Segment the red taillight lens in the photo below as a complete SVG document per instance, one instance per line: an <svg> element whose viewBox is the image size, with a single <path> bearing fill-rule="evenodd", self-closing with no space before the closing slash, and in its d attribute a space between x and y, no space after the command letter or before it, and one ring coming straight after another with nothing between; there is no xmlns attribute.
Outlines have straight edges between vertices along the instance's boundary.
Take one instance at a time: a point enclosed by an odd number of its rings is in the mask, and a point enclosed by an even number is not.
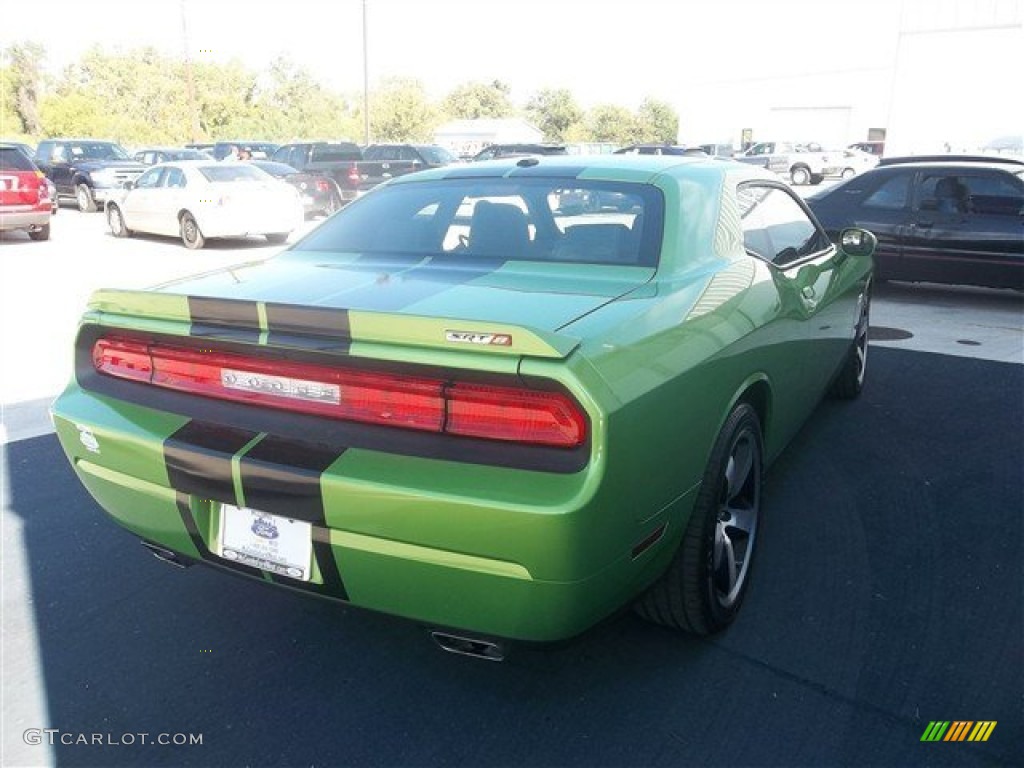
<svg viewBox="0 0 1024 768"><path fill-rule="evenodd" d="M348 181L352 184L358 184L361 179L359 171L357 166L354 165L350 167L348 174Z"/></svg>
<svg viewBox="0 0 1024 768"><path fill-rule="evenodd" d="M448 390L448 414L447 431L456 434L494 439L571 447L582 444L587 424L577 406L567 397L558 393L454 383Z"/></svg>
<svg viewBox="0 0 1024 768"><path fill-rule="evenodd" d="M127 339L100 339L93 346L93 362L97 371L118 378L149 383L159 387L210 397L345 420L496 440L575 448L585 442L587 420L575 402L562 393L466 383L451 383L439 379L401 375L393 375L286 361L259 359L241 355L154 344Z"/></svg>
<svg viewBox="0 0 1024 768"><path fill-rule="evenodd" d="M100 339L93 346L93 363L96 370L119 378L149 382L152 374L152 365L147 344L133 341Z"/></svg>
<svg viewBox="0 0 1024 768"><path fill-rule="evenodd" d="M327 181L323 179L319 179L316 183L317 190L321 192L325 192L329 191L329 185Z"/></svg>

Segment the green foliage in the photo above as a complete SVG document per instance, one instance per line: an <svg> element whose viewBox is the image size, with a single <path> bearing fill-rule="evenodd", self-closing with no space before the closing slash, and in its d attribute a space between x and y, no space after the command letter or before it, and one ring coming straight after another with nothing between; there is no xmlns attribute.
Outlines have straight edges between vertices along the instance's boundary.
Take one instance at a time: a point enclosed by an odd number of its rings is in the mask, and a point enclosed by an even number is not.
<svg viewBox="0 0 1024 768"><path fill-rule="evenodd" d="M639 141L644 142L673 143L677 141L679 125L678 115L669 104L647 97L639 107L636 120L638 129Z"/></svg>
<svg viewBox="0 0 1024 768"><path fill-rule="evenodd" d="M514 112L510 99L510 89L508 85L496 80L489 84L474 82L462 84L449 93L442 103L442 111L453 118L473 119L480 118L498 118L511 116Z"/></svg>
<svg viewBox="0 0 1024 768"><path fill-rule="evenodd" d="M640 132L636 117L626 108L615 105L599 105L588 112L585 119L586 132L588 141L628 144L636 143Z"/></svg>
<svg viewBox="0 0 1024 768"><path fill-rule="evenodd" d="M570 138L570 129L578 125L583 118L583 112L576 104L569 89L544 89L535 94L526 105L526 111L532 123L543 131L545 140L552 142L583 141L583 138Z"/></svg>
<svg viewBox="0 0 1024 768"><path fill-rule="evenodd" d="M18 123L11 125L19 131L30 134L37 134L41 128L39 117L39 96L42 84L42 65L45 59L45 51L42 45L36 42L14 43L4 49L2 57L4 73L4 101L2 113L5 117L9 114L16 117Z"/></svg>
<svg viewBox="0 0 1024 768"><path fill-rule="evenodd" d="M436 108L428 102L423 85L420 81L409 78L390 78L370 95L371 140L378 142L420 141L425 142L432 141L433 132L440 121L440 116Z"/></svg>
<svg viewBox="0 0 1024 768"><path fill-rule="evenodd" d="M42 71L46 51L36 42L13 43L4 49L0 74L0 135L91 136L115 139L129 145L185 143L193 139L193 115L198 123L198 140L245 138L285 141L304 139L363 139L363 94L339 94L324 87L312 73L286 56L280 56L261 71L253 71L235 59L225 63L198 62L191 64L152 48L106 50L97 46L86 51L57 78L47 78ZM509 86L501 81L464 83L451 91L440 103L431 103L420 80L395 78L381 82L370 95L371 141L432 141L435 127L446 118L508 117L515 114ZM565 88L539 90L527 102L525 114L552 142L600 142L676 141L678 117L670 105L648 97L636 112L608 103L584 112ZM194 96L189 98L190 77Z"/></svg>

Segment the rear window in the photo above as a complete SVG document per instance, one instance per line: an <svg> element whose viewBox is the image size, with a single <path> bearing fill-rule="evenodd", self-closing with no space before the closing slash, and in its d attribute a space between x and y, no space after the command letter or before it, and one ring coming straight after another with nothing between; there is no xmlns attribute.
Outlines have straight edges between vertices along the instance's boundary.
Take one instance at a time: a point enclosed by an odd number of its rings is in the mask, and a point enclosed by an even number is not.
<svg viewBox="0 0 1024 768"><path fill-rule="evenodd" d="M335 162L358 161L362 160L362 154L358 147L354 144L339 144L335 145L314 146L312 152L311 162Z"/></svg>
<svg viewBox="0 0 1024 768"><path fill-rule="evenodd" d="M430 257L647 266L657 265L663 218L663 197L657 187L641 184L570 179L454 179L398 184L380 189L349 206L308 235L293 250Z"/></svg>
<svg viewBox="0 0 1024 768"><path fill-rule="evenodd" d="M27 171L31 172L37 170L32 161L19 149L15 147L0 147L0 170L5 171Z"/></svg>
<svg viewBox="0 0 1024 768"><path fill-rule="evenodd" d="M244 163L219 163L215 165L200 166L199 171L210 182L239 182L262 181L267 180L267 174L255 167Z"/></svg>

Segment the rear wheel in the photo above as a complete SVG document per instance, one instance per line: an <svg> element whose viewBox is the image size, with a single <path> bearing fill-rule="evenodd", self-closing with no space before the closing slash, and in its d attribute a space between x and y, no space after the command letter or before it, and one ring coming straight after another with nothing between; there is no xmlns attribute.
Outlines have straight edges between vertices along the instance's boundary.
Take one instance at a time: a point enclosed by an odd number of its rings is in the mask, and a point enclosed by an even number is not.
<svg viewBox="0 0 1024 768"><path fill-rule="evenodd" d="M734 408L715 442L694 507L679 547L666 571L636 603L635 610L643 617L653 622L703 635L722 630L730 624L737 614L747 589L759 521L762 466L762 436L757 413L750 404L743 402Z"/></svg>
<svg viewBox="0 0 1024 768"><path fill-rule="evenodd" d="M856 399L861 393L865 380L868 349L868 339L870 327L870 295L866 292L855 332L855 337L840 371L830 388L829 394L833 397L839 399Z"/></svg>
<svg viewBox="0 0 1024 768"><path fill-rule="evenodd" d="M31 230L27 233L32 241L44 241L49 240L51 225L48 223L35 230Z"/></svg>
<svg viewBox="0 0 1024 768"><path fill-rule="evenodd" d="M119 238L129 237L132 233L126 228L123 215L118 206L114 205L108 205L107 210L107 219L109 228L113 236Z"/></svg>
<svg viewBox="0 0 1024 768"><path fill-rule="evenodd" d="M265 235L265 236L269 244L282 244L286 242L288 238L289 233L269 233Z"/></svg>
<svg viewBox="0 0 1024 768"><path fill-rule="evenodd" d="M181 217L180 223L181 237L185 247L195 250L203 248L205 244L205 239L196 221L191 213L185 212Z"/></svg>
<svg viewBox="0 0 1024 768"><path fill-rule="evenodd" d="M791 181L793 185L801 186L809 183L811 178L810 170L805 166L800 165L791 169Z"/></svg>
<svg viewBox="0 0 1024 768"><path fill-rule="evenodd" d="M86 213L96 212L98 209L91 189L87 184L81 183L76 186L76 200L80 211Z"/></svg>

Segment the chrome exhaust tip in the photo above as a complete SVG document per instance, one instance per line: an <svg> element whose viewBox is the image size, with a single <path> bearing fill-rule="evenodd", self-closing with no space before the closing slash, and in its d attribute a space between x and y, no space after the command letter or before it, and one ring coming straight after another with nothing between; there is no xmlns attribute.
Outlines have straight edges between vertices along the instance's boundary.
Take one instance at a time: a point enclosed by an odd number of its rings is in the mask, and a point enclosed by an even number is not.
<svg viewBox="0 0 1024 768"><path fill-rule="evenodd" d="M456 635L449 632L437 630L431 630L430 635L440 648L451 653L499 662L504 660L506 653L506 648L503 644L493 641L479 638Z"/></svg>
<svg viewBox="0 0 1024 768"><path fill-rule="evenodd" d="M140 544L158 559L180 569L184 569L193 564L181 559L177 553L158 545L143 540Z"/></svg>

